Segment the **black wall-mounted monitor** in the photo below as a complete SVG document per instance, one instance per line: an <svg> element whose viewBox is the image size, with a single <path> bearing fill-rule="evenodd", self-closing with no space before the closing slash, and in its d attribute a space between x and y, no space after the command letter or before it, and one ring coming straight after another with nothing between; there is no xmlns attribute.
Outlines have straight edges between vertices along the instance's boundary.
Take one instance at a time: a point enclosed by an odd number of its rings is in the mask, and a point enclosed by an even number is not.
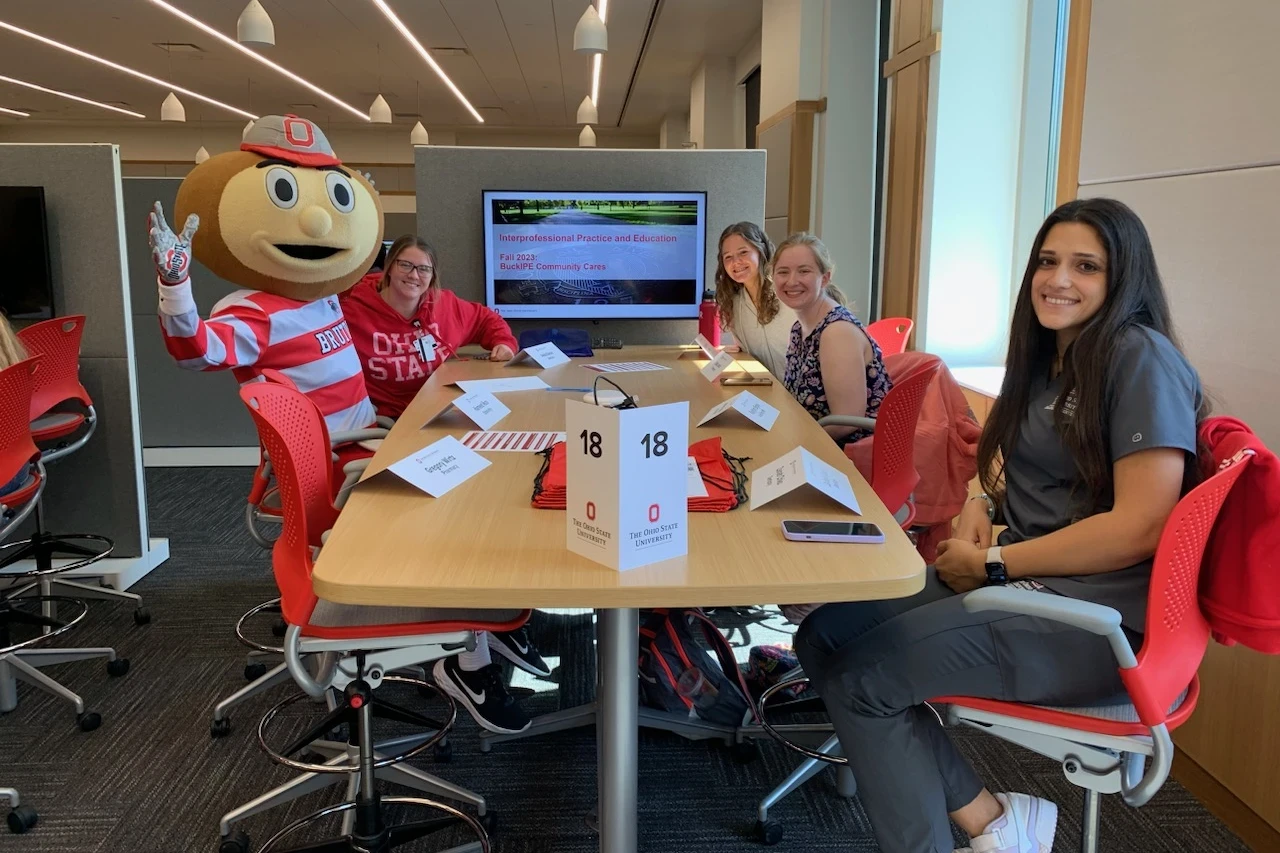
<svg viewBox="0 0 1280 853"><path fill-rule="evenodd" d="M12 320L33 320L48 319L54 316L51 269L43 187L0 186L0 310Z"/></svg>

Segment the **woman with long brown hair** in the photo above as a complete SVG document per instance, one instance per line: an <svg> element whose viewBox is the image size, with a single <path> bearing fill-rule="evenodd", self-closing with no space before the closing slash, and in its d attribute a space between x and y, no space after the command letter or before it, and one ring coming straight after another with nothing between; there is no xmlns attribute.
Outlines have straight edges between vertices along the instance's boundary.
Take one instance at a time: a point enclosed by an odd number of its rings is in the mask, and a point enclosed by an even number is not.
<svg viewBox="0 0 1280 853"><path fill-rule="evenodd" d="M1108 639L1048 618L964 609L964 594L984 585L1014 585L1041 595L1073 598L1115 610L1133 649L1142 646L1152 559L1165 523L1179 499L1196 479L1197 426L1205 413L1199 378L1178 347L1149 237L1136 213L1110 198L1069 201L1052 213L1037 234L1013 313L1005 379L979 442L980 472L986 493L969 501L918 595L893 601L827 604L810 614L798 630L796 653L829 710L881 849L889 853L952 853L951 821L970 835L974 853L1050 853L1056 828L1056 804L1021 792L991 794L924 702L944 694L1058 706L1074 706L1128 701ZM998 520L1008 527L993 543L993 524Z"/></svg>
<svg viewBox="0 0 1280 853"><path fill-rule="evenodd" d="M715 294L722 327L730 331L737 346L757 360L775 377L781 378L785 369L785 358L792 325L796 322L794 312L781 303L774 289L769 267L774 254L773 244L761 227L752 222L742 221L729 226L722 232L718 245Z"/></svg>

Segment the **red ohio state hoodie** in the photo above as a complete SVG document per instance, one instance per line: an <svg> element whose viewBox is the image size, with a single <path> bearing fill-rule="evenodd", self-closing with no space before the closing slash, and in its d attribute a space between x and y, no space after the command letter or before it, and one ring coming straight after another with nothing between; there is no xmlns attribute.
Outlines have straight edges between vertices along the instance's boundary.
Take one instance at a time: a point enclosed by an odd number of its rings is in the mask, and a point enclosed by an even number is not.
<svg viewBox="0 0 1280 853"><path fill-rule="evenodd" d="M407 320L383 300L376 288L382 274L374 272L367 275L339 298L361 363L368 393L379 415L399 417L434 370L461 347L476 344L491 349L505 343L514 353L519 347L510 328L498 314L482 305L462 299L444 288L434 289L431 298L423 298L415 318Z"/></svg>

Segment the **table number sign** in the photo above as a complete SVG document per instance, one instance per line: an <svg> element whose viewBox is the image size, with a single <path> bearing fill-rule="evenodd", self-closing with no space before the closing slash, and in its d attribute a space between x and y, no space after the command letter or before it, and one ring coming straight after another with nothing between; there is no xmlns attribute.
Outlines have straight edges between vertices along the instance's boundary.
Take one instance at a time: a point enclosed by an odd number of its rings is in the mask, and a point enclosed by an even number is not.
<svg viewBox="0 0 1280 853"><path fill-rule="evenodd" d="M805 485L812 487L856 513L860 515L860 508L847 475L802 447L798 447L775 460L752 471L750 509L754 510L778 497Z"/></svg>
<svg viewBox="0 0 1280 853"><path fill-rule="evenodd" d="M688 402L663 405L621 410L566 400L566 547L574 553L621 571L688 554Z"/></svg>

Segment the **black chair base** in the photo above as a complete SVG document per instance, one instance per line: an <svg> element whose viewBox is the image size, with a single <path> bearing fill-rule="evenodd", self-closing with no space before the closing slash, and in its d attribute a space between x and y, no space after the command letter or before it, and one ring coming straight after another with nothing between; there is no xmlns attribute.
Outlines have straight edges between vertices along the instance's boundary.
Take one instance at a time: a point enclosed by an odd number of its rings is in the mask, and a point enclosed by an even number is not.
<svg viewBox="0 0 1280 853"><path fill-rule="evenodd" d="M68 534L54 535L38 530L31 538L7 543L0 547L0 570L24 560L33 560L36 568L15 577L27 578L76 570L89 566L109 556L114 548L114 542L110 538L94 534ZM55 567L54 560L69 559L73 562ZM87 543L97 543L97 547L90 547Z"/></svg>

